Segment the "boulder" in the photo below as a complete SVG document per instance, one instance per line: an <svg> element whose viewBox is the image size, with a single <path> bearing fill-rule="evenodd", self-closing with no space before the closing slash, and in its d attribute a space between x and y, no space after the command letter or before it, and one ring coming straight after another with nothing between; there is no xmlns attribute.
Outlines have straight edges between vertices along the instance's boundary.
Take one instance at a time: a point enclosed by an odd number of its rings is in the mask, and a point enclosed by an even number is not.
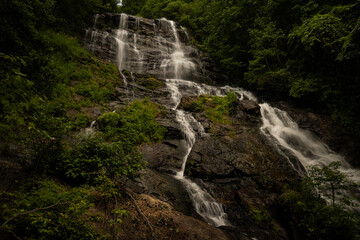
<svg viewBox="0 0 360 240"><path fill-rule="evenodd" d="M238 106L240 110L252 115L259 116L260 116L260 107L255 101L251 100L243 100L239 102Z"/></svg>

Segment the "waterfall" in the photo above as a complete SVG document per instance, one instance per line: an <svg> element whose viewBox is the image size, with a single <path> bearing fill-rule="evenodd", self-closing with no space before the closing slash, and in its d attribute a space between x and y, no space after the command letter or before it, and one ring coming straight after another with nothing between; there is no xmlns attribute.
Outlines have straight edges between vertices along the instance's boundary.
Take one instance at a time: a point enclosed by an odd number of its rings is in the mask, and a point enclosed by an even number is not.
<svg viewBox="0 0 360 240"><path fill-rule="evenodd" d="M183 160L181 168L174 177L183 183L184 186L193 202L196 212L210 224L217 226L230 225L227 220L222 204L215 201L212 196L195 183L184 176L187 159L196 140L197 136L205 136L205 132L202 126L191 114L177 108L183 95L183 91L178 87L187 85L190 91L194 86L196 90L195 96L206 93L220 94L223 90L208 86L203 86L181 79L190 76L196 68L195 63L189 58L185 56L184 49L178 34L176 26L174 22L166 19L161 19L157 21L158 26L154 23L154 31L170 33L173 37L170 37L166 34L156 36L154 44L158 46L159 51L156 55L161 57L157 60L152 62L147 68L152 70L161 69L163 77L168 78L166 84L171 94L171 99L174 104L171 108L176 112L176 120L180 126L185 138L186 151ZM154 59L154 54L148 52L147 44L153 44L148 42L141 42L141 48L138 46L140 23L139 17L135 17L135 25L133 28L134 32L128 31L129 25L129 16L125 14L121 14L118 29L114 31L113 38L116 43L115 61L127 87L127 80L122 71L126 69L130 71L132 80L134 70L142 72L142 59L146 57L149 60ZM88 46L94 46L100 44L91 37ZM93 29L92 34L95 32L105 36L104 32ZM199 133L196 133L191 125L196 125ZM136 56L134 60L131 59L131 51ZM88 47L90 49L94 52L94 48ZM131 44L128 39L132 39Z"/></svg>
<svg viewBox="0 0 360 240"><path fill-rule="evenodd" d="M290 154L300 161L302 168L296 167L298 164L293 164L289 161L292 166L300 173L309 166L317 164L317 165L324 166L336 161L340 161L342 165L339 170L343 173L348 174L353 181L360 182L360 171L351 167L342 156L334 152L325 144L318 139L311 133L300 128L290 117L286 112L271 106L267 103L260 103L261 118L263 123L260 130L270 141L277 144L279 150L286 149L286 152L281 152L286 158ZM225 96L229 91L234 92L239 100L246 98L257 102L258 100L252 93L241 88L236 88L228 86L218 87L211 86L204 84L200 84L189 81L177 79L167 79L167 86L171 94L171 99L173 103L173 109L177 109L182 97L179 88L187 95L198 96L204 94L220 96ZM177 177L181 177L185 168L187 158L191 150L194 140L190 124L185 121L194 122L191 117L184 117L182 112L177 117L177 121L183 125L182 129L186 136L188 146L184 161L181 170L177 173ZM186 186L190 186L191 184L186 183ZM194 200L195 206L198 201ZM192 190L187 190L191 193Z"/></svg>
<svg viewBox="0 0 360 240"><path fill-rule="evenodd" d="M196 134L191 124L196 124L199 130L199 135L204 137L205 133L203 126L189 113L177 109L182 97L179 87L181 83L189 85L189 90L196 89L198 93L201 87L195 83L182 80L175 80L167 79L167 85L171 93L171 99L175 105L172 109L176 111L176 121L180 124L182 132L185 136L186 151L182 161L181 169L177 172L175 177L183 183L190 196L191 200L193 201L196 212L205 220L209 223L215 226L223 226L230 225L227 219L227 216L221 203L216 202L211 196L211 195L204 190L200 188L201 187L189 179L184 177L185 168L189 155L196 140Z"/></svg>
<svg viewBox="0 0 360 240"><path fill-rule="evenodd" d="M160 49L162 49L162 53L164 58L160 65L164 72L164 78L182 79L187 76L191 74L196 68L196 64L186 57L183 50L181 41L180 41L178 33L176 27L175 22L164 18L160 19L161 27L169 26L168 27L174 37L174 41L169 44L166 39L164 44L163 42L164 38L158 37Z"/></svg>
<svg viewBox="0 0 360 240"><path fill-rule="evenodd" d="M93 120L90 125L90 128L93 129L95 124L96 124L96 120Z"/></svg>
<svg viewBox="0 0 360 240"><path fill-rule="evenodd" d="M176 173L175 178L182 182L190 197L197 213L209 223L216 226L229 225L223 206L215 201L210 194L188 178L184 176L187 160L198 137L205 137L201 124L189 113L178 109L182 96L198 96L204 94L219 96L224 96L229 92L234 92L239 100L248 99L258 102L257 98L250 92L243 89L229 86L217 87L194 82L195 76L203 75L204 71L198 61L195 48L182 42L180 31L174 22L166 19L148 20L147 25L139 25L145 22L138 17L121 14L118 29L107 32L95 29L101 19L97 14L92 29L86 30L86 45L89 50L95 53L101 51L112 61L116 63L122 75L126 86L127 80L122 70L129 70L133 79L132 72L149 74L166 79L166 87L170 94L170 101L169 106L176 114L176 120L181 127L185 140L185 151L181 167ZM271 106L267 103L259 103L260 107L262 123L260 130L278 149L285 156L293 155L304 168L300 168L295 164L291 164L300 172L313 164L326 165L334 161L342 161L341 171L351 175L353 180L360 181L360 171L351 168L342 156L334 152L311 133L301 129L289 116L286 112ZM141 34L149 25L151 33L151 38ZM185 31L186 41L190 38ZM206 75L201 79L208 79Z"/></svg>
<svg viewBox="0 0 360 240"><path fill-rule="evenodd" d="M290 117L287 113L279 109L271 107L268 103L260 104L263 124L261 128L262 133L267 136L271 140L275 140L276 143L296 157L305 168L312 165L317 165L324 166L336 161L340 161L342 164L340 171L349 175L352 180L356 181L360 181L360 171L352 168L346 161L344 157L334 152L325 144L318 139L311 133L300 128L298 126Z"/></svg>
<svg viewBox="0 0 360 240"><path fill-rule="evenodd" d="M94 19L94 23L92 28L95 29L96 27L99 16L99 14L95 14Z"/></svg>
<svg viewBox="0 0 360 240"><path fill-rule="evenodd" d="M174 78L176 79L180 79L186 74L190 72L195 69L195 64L186 58L185 57L184 53L181 48L181 44L176 28L175 24L173 21L169 21L171 26L171 29L174 35L175 39L174 46L174 50L172 54L171 53L171 58L172 62L168 62L173 65L174 70Z"/></svg>
<svg viewBox="0 0 360 240"><path fill-rule="evenodd" d="M121 16L119 25L119 29L117 30L115 39L116 39L118 45L117 54L117 62L120 73L124 68L125 70L124 62L126 59L126 53L128 45L128 33L127 29L128 17L127 15L122 13Z"/></svg>
<svg viewBox="0 0 360 240"><path fill-rule="evenodd" d="M146 73L160 76L165 79L169 78L174 79L193 79L194 76L205 78L208 76L201 76L203 70L196 58L198 51L193 46L183 44L178 31L185 32L184 39L188 41L188 35L182 28L178 28L174 22L164 18L155 20L152 22L143 20L139 17L128 15L123 13L120 15L111 15L108 19L98 14L94 18L94 23L92 27L86 30L85 39L85 46L92 52L99 55L103 58L116 63L120 71L125 70L140 73ZM118 29L106 30L95 29L98 26L103 26L104 21L111 25L118 21ZM151 30L155 34L151 39L146 31L149 31L148 26L152 25ZM155 50L155 45L159 46Z"/></svg>

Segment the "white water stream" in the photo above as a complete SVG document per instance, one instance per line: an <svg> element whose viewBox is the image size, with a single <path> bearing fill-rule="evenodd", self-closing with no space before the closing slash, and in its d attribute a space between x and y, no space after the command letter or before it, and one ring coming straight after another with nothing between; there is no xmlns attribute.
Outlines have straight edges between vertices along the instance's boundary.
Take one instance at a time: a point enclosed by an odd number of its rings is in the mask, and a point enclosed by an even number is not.
<svg viewBox="0 0 360 240"><path fill-rule="evenodd" d="M322 166L330 164L331 162L340 161L342 164L339 170L344 173L348 174L350 178L356 181L360 181L360 171L351 167L346 161L343 156L340 155L331 150L328 146L315 137L313 134L298 127L297 123L291 119L289 115L285 111L272 107L268 103L260 104L263 124L261 131L272 140L278 143L283 148L295 156L305 168L312 165L318 165Z"/></svg>
<svg viewBox="0 0 360 240"><path fill-rule="evenodd" d="M196 134L192 125L196 125L196 129L198 129L198 136L206 136L203 126L189 113L187 113L182 110L178 110L177 108L181 101L183 94L180 90L181 84L186 85L188 90L197 89L197 95L207 92L206 90L202 88L197 84L192 82L179 79L182 74L191 71L194 65L184 57L184 53L182 50L181 45L174 22L162 18L162 21L170 23L171 29L175 39L173 51L170 61L164 61L165 70L168 70L168 66L174 66L169 70L174 72L175 79L167 79L167 86L171 93L171 100L173 101L174 105L172 109L176 111L176 120L180 125L186 141L186 149L181 168L177 173L175 177L183 183L193 202L196 212L210 224L217 226L231 225L227 220L227 216L221 203L216 202L209 193L202 189L194 182L184 176L184 174L188 157L196 140Z"/></svg>
<svg viewBox="0 0 360 240"><path fill-rule="evenodd" d="M182 97L182 93L178 90L182 83L190 87L189 90L199 90L201 89L199 85L195 83L183 80L179 80L167 79L167 85L170 90L172 98L171 98L174 104L173 110L176 110L176 120L180 125L186 141L186 149L181 168L177 173L175 177L183 183L191 198L194 204L194 207L197 213L201 216L209 223L216 226L220 226L231 225L227 220L227 216L221 203L216 202L209 193L202 189L194 182L184 176L185 169L188 157L196 140L197 134L192 126L192 125L196 125L196 129L198 129L198 136L205 136L206 134L202 125L189 113L177 109Z"/></svg>

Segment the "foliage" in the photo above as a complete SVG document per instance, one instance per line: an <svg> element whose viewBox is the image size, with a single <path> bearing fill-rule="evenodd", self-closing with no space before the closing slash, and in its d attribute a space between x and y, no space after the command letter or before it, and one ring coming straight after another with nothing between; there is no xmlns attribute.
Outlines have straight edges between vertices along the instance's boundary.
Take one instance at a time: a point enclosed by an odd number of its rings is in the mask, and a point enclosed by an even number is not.
<svg viewBox="0 0 360 240"><path fill-rule="evenodd" d="M94 135L86 136L81 139L76 139L77 144L72 143L68 145L61 157L57 162L57 168L63 172L66 177L72 181L94 184L101 184L104 178L113 179L125 175L131 177L135 176L137 171L144 167L144 162L141 161L142 157L137 151L136 146L144 142L153 142L162 140L164 132L164 128L158 125L154 120L156 116L160 113L159 107L146 99L141 101L136 101L126 107L120 109L116 112L105 113L99 117L98 122L100 132Z"/></svg>
<svg viewBox="0 0 360 240"><path fill-rule="evenodd" d="M347 189L350 182L346 175L338 171L339 166L339 162L335 162L322 168L315 166L311 167L309 171L309 177L304 179L295 189L287 188L280 198L280 205L283 212L284 220L289 222L294 231L298 232L301 238L308 239L354 239L359 230L359 218L355 213L348 210L341 204L337 204L336 199L334 196L337 192L334 190L341 189ZM332 201L332 205L327 205L325 200L316 192L319 191L327 194L329 190ZM342 194L344 199L349 199L349 195L343 192ZM348 204L351 202L347 201L342 203Z"/></svg>
<svg viewBox="0 0 360 240"><path fill-rule="evenodd" d="M75 1L67 0L55 0L54 14L56 17L56 21L55 26L65 31L70 32L68 31L74 32L78 31L79 32L91 23L92 16L98 13L109 12L115 12L117 9L117 0L79 0Z"/></svg>
<svg viewBox="0 0 360 240"><path fill-rule="evenodd" d="M145 87L154 90L163 87L163 83L157 79L149 75L146 77L141 77L138 82L138 84Z"/></svg>
<svg viewBox="0 0 360 240"><path fill-rule="evenodd" d="M118 201L120 196L119 190L118 177L124 175L132 177L145 165L135 146L145 141L160 141L164 131L153 121L160 112L157 106L147 101L138 102L118 111L124 128L119 127L122 136L115 136L110 129L88 137L76 139L69 137L71 131L87 127L93 119L91 108L106 110L106 103L116 99L115 87L122 84L117 67L95 57L82 48L76 36L80 35L83 29L90 24L93 13L114 12L117 8L115 0L98 0L60 1L54 0L36 1L4 1L0 3L2 25L0 27L0 103L0 128L1 156L10 156L21 163L31 171L30 176L52 176L77 186L85 183L96 187L107 205L106 210L114 224L121 221L128 214L125 210L109 203ZM83 223L84 213L91 205L88 190L83 187L75 188L65 187L48 180L35 181L14 193L2 193L0 210L1 234L9 238L34 239L96 239L101 237ZM149 86L157 87L156 81Z"/></svg>
<svg viewBox="0 0 360 240"><path fill-rule="evenodd" d="M259 209L253 208L249 211L248 215L252 217L255 220L259 222L263 222L268 223L270 220L270 216L269 212L265 209Z"/></svg>
<svg viewBox="0 0 360 240"><path fill-rule="evenodd" d="M236 96L234 92L230 92L224 97L203 95L199 97L199 100L192 101L190 104L190 110L197 112L204 112L205 116L211 120L217 123L227 123L228 121L227 117L232 115L235 109Z"/></svg>
<svg viewBox="0 0 360 240"><path fill-rule="evenodd" d="M316 188L319 194L319 198L321 196L331 199L333 207L335 204L335 200L339 200L339 197L341 197L340 201L343 203L349 203L349 196L341 196L341 194L344 190L348 190L357 185L355 182L349 179L349 175L345 173L338 171L341 166L341 162L333 162L328 165L321 168L320 166L316 165L312 166L308 169L309 177L308 182ZM337 197L338 193L340 195Z"/></svg>
<svg viewBox="0 0 360 240"><path fill-rule="evenodd" d="M0 127L1 137L4 142L20 145L23 149L23 157L27 164L31 165L34 172L55 171L51 166L55 156L62 152L62 138L72 129L78 129L90 123L91 119L84 114L84 108L103 103L115 98L115 84L121 84L117 68L113 65L99 61L80 46L77 40L62 34L47 31L42 34L46 41L44 48L49 53L39 57L47 61L41 63L41 67L34 69L38 64L35 59L17 57L1 53L0 56L3 61L0 67L1 80L1 99L0 104L1 114Z"/></svg>
<svg viewBox="0 0 360 240"><path fill-rule="evenodd" d="M128 106L113 113L106 113L99 117L99 127L101 131L103 131L107 139L114 141L121 141L131 146L140 144L144 142L154 142L162 140L165 129L157 124L155 121L155 117L161 113L160 107L157 105L145 99L146 100L136 100Z"/></svg>
<svg viewBox="0 0 360 240"><path fill-rule="evenodd" d="M83 142L80 142L69 148L61 157L58 162L58 169L62 171L69 180L75 180L77 184L82 183L96 184L101 183L104 177L112 179L123 175L134 176L136 172L143 167L143 163L141 160L141 156L134 147L127 145L126 142L121 141L112 143L105 142L101 136L94 136L83 139Z"/></svg>
<svg viewBox="0 0 360 240"><path fill-rule="evenodd" d="M8 233L18 239L98 239L99 235L94 232L91 228L83 223L80 219L83 214L91 205L88 199L88 191L84 188L75 188L68 190L63 186L57 184L50 180L33 181L28 187L29 189L12 193L6 192L1 194L0 218L2 223L0 230Z"/></svg>

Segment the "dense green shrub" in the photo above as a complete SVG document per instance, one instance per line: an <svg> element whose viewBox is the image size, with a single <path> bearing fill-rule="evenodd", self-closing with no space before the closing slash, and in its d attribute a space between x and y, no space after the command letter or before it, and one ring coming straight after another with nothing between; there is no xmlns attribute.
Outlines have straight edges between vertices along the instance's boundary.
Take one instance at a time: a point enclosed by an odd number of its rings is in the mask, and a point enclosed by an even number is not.
<svg viewBox="0 0 360 240"><path fill-rule="evenodd" d="M198 100L192 101L190 108L192 111L199 112L204 112L205 116L211 120L218 123L227 123L228 121L227 117L232 115L235 109L236 97L235 92L230 92L224 97L212 96L204 95L200 96Z"/></svg>
<svg viewBox="0 0 360 240"><path fill-rule="evenodd" d="M157 79L149 75L146 77L141 77L138 82L138 84L145 87L154 90L163 87L163 83Z"/></svg>
<svg viewBox="0 0 360 240"><path fill-rule="evenodd" d="M41 239L98 239L99 235L94 232L90 227L86 225L80 220L83 214L91 205L88 196L89 192L84 188L74 188L70 190L50 180L44 180L40 181L34 181L23 189L13 193L6 192L0 194L1 203L0 208L0 220L1 218L0 232L6 233L16 239L32 239L30 240Z"/></svg>
<svg viewBox="0 0 360 240"><path fill-rule="evenodd" d="M144 163L140 154L137 150L136 146L144 142L154 142L162 140L164 132L164 128L160 126L154 121L156 116L161 112L158 105L152 103L146 100L136 101L126 107L120 109L115 112L105 113L99 117L98 122L100 132L81 139L75 140L77 142L68 145L58 162L58 167L70 181L84 182L93 184L97 184L105 177L111 179L124 175L131 177L135 176L137 171L144 167Z"/></svg>
<svg viewBox="0 0 360 240"><path fill-rule="evenodd" d="M137 145L146 142L154 142L162 140L165 129L157 124L154 118L162 112L159 106L147 100L136 100L128 106L120 109L113 113L106 113L99 117L99 129L104 132L105 136L110 140L115 141L121 141L131 145Z"/></svg>
<svg viewBox="0 0 360 240"><path fill-rule="evenodd" d="M63 172L68 179L73 182L75 180L77 184L82 183L96 184L102 177L106 177L112 179L123 175L134 176L139 169L143 168L144 164L141 160L141 155L139 154L134 146L130 146L125 142L121 141L110 143L106 142L100 135L96 135L83 138L82 141L77 140L77 143L73 144L66 150L57 163L59 170Z"/></svg>

